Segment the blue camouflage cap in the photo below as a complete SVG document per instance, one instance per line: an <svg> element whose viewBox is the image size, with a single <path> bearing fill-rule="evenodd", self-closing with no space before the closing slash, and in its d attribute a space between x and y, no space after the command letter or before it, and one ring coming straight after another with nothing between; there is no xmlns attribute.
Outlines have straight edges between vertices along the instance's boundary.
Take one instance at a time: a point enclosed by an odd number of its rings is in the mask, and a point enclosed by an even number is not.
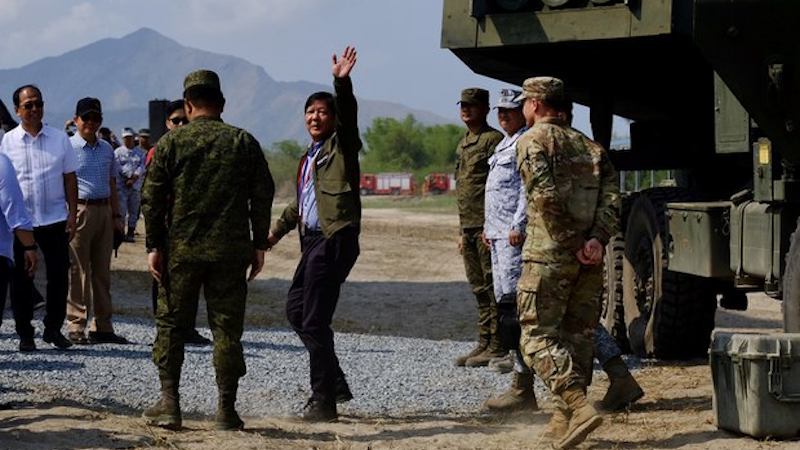
<svg viewBox="0 0 800 450"><path fill-rule="evenodd" d="M500 96L496 108L511 109L516 109L522 106L521 102L515 99L521 95L521 91L512 89L502 89L500 92Z"/></svg>

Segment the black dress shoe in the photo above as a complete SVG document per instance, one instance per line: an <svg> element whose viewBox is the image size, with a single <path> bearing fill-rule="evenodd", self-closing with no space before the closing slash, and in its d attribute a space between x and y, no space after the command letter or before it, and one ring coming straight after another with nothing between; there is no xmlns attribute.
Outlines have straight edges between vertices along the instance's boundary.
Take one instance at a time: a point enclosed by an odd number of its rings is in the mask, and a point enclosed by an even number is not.
<svg viewBox="0 0 800 450"><path fill-rule="evenodd" d="M307 401L307 403L301 416L302 420L309 422L329 422L337 419L338 415L335 401L325 401L312 398Z"/></svg>
<svg viewBox="0 0 800 450"><path fill-rule="evenodd" d="M79 345L87 345L91 343L83 332L69 332L67 337L72 344Z"/></svg>
<svg viewBox="0 0 800 450"><path fill-rule="evenodd" d="M336 403L343 403L352 400L353 396L348 385L344 376L341 376L337 378L335 386L336 398Z"/></svg>
<svg viewBox="0 0 800 450"><path fill-rule="evenodd" d="M19 351L22 352L30 352L37 351L37 348L33 338L32 337L28 338L20 338Z"/></svg>
<svg viewBox="0 0 800 450"><path fill-rule="evenodd" d="M59 349L65 349L70 347L74 344L62 335L59 331L54 331L46 330L43 334L43 342L49 343L53 345Z"/></svg>
<svg viewBox="0 0 800 450"><path fill-rule="evenodd" d="M211 340L203 336L196 330L192 330L186 340L186 344L202 346L208 346L212 344Z"/></svg>
<svg viewBox="0 0 800 450"><path fill-rule="evenodd" d="M104 343L121 344L123 345L131 343L127 339L112 332L90 332L88 337L90 343Z"/></svg>

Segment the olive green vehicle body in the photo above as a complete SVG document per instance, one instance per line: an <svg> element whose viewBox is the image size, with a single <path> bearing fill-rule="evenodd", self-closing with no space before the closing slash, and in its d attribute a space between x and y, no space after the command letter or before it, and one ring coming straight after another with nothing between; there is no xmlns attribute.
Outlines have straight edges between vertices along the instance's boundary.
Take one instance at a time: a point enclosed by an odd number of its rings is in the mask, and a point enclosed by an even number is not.
<svg viewBox="0 0 800 450"><path fill-rule="evenodd" d="M609 152L618 171L674 169L678 187L669 194L644 192L634 194L625 208L618 252L623 261L616 265L618 283L618 321L624 323L621 334L651 334L649 343L629 343L637 353L679 357L697 354L708 345L687 353L658 350L658 335L669 336L668 327L680 327L685 315L698 315L690 308L661 307L661 297L680 297L680 292L702 290L696 301L714 303L703 310L712 322L699 324L702 333L710 332L718 294L724 307L746 308L746 292L761 290L784 301L786 331L800 332L800 294L792 256L800 253L800 244L793 250L792 241L800 212L800 184L796 176L800 159L800 0L443 0L441 46L450 50L475 72L519 87L527 77L546 75L562 78L572 99L589 108L593 137L609 149L614 115L630 120L630 149ZM622 306L638 305L642 318L637 316ZM642 277L642 264L652 273ZM672 289L682 284L696 288ZM640 242L651 246L643 253Z"/></svg>

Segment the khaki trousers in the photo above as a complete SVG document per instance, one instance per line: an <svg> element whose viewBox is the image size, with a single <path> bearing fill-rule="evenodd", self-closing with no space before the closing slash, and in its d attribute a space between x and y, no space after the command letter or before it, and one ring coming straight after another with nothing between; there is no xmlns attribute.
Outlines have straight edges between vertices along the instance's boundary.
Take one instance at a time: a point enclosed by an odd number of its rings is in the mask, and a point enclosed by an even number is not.
<svg viewBox="0 0 800 450"><path fill-rule="evenodd" d="M113 332L112 318L112 308L110 292L110 268L113 245L113 220L110 205L88 205L78 204L77 232L70 244L70 284L67 309L68 332L85 332L88 316L93 313L93 317L89 332Z"/></svg>

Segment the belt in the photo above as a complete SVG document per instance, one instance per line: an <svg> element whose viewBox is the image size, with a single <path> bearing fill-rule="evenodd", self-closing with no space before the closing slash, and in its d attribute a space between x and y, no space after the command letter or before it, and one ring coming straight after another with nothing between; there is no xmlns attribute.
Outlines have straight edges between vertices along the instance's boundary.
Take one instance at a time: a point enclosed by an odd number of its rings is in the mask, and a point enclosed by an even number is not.
<svg viewBox="0 0 800 450"><path fill-rule="evenodd" d="M104 198L100 199L78 199L78 203L80 204L87 205L104 205L109 203L109 198Z"/></svg>
<svg viewBox="0 0 800 450"><path fill-rule="evenodd" d="M323 234L321 230L313 229L309 228L305 225L301 225L300 230L300 235L304 237L307 236L314 236L321 235Z"/></svg>

